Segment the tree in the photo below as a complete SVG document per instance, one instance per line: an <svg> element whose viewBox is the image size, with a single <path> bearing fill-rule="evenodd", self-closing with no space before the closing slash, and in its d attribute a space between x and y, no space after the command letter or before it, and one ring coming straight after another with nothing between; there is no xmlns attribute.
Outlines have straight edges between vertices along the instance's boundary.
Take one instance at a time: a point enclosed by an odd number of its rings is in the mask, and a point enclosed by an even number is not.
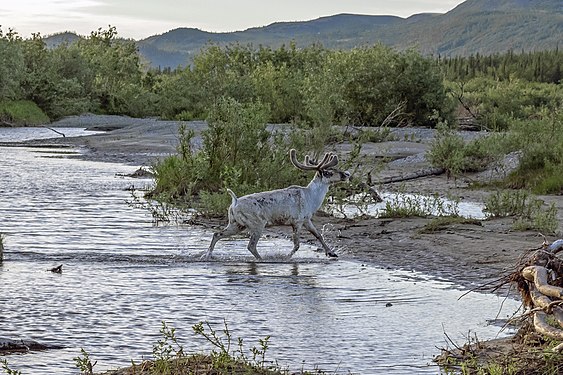
<svg viewBox="0 0 563 375"><path fill-rule="evenodd" d="M142 77L140 58L134 41L123 40L117 39L117 32L115 27L110 26L108 30L99 29L91 33L90 37L79 41L78 46L82 54L87 60L93 75L92 93L99 102L99 106L102 111L109 113L131 114L133 104L141 97L133 93L144 93L141 83Z"/></svg>
<svg viewBox="0 0 563 375"><path fill-rule="evenodd" d="M21 96L20 86L24 75L24 56L22 46L22 39L10 28L5 35L0 28L0 100L13 99L19 99Z"/></svg>

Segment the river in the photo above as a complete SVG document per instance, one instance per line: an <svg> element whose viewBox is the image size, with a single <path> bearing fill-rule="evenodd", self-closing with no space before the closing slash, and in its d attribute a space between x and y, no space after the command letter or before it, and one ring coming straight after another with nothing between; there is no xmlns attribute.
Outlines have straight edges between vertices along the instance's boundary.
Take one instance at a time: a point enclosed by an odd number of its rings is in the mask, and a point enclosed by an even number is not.
<svg viewBox="0 0 563 375"><path fill-rule="evenodd" d="M186 225L154 225L149 212L130 205L132 187L141 188L152 183L147 179L135 179L121 176L137 169L131 165L86 161L77 158L79 150L50 148L0 147L0 232L5 235L5 261L0 267L0 338L29 339L63 348L6 357L11 367L25 374L74 374L78 372L73 360L83 347L97 363L96 371L126 366L152 356L153 345L159 340L162 321L177 329L176 334L188 352L209 350L209 344L192 333L192 325L205 320L220 332L226 320L234 339L242 337L248 349L267 335L271 336L267 359L294 370L319 368L334 374L437 374L440 370L431 363L439 348L447 346L445 334L462 345L470 332L482 340L498 336L500 327L486 322L512 315L519 303L492 295L472 293L459 300L464 291L461 287L419 273L389 270L348 259L328 260L313 247L304 245L290 262L281 257L293 248L289 240L270 237L259 241L258 249L266 261L256 263L247 249L245 239L219 241L212 262L200 262L199 257L207 248L213 232L203 228ZM54 136L45 129L0 129L0 142ZM62 263L62 275L47 271Z"/></svg>

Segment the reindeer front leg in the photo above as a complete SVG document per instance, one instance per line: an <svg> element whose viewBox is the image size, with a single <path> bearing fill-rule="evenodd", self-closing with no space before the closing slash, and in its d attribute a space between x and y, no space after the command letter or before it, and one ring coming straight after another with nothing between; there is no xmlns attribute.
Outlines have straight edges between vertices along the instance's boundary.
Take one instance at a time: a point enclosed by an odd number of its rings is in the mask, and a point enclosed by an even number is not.
<svg viewBox="0 0 563 375"><path fill-rule="evenodd" d="M260 231L256 231L256 232L251 233L250 239L247 247L250 252L254 255L257 260L261 260L262 259L258 252L256 248L257 246L258 241L261 236L261 232Z"/></svg>
<svg viewBox="0 0 563 375"><path fill-rule="evenodd" d="M288 258L290 258L296 253L300 246L300 230L303 224L304 223L297 223L292 225L293 231L292 239L293 239L294 246L292 250L288 256Z"/></svg>
<svg viewBox="0 0 563 375"><path fill-rule="evenodd" d="M334 251L330 249L319 232L317 230L312 223L310 219L306 219L304 223L306 229L316 237L321 243L325 251L325 255L329 257L338 257L338 256Z"/></svg>

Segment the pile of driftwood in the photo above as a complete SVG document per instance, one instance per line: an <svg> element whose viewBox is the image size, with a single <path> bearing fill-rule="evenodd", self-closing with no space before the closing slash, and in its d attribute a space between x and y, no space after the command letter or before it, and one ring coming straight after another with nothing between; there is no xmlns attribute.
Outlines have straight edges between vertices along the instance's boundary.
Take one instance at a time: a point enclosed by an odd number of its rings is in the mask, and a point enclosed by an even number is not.
<svg viewBox="0 0 563 375"><path fill-rule="evenodd" d="M556 352L563 352L563 260L556 255L563 250L563 238L550 244L546 242L539 248L530 250L521 260L517 269L510 277L509 281L517 285L522 297L523 302L528 311L529 316L532 317L532 325L535 331L552 339L562 342L552 349Z"/></svg>
<svg viewBox="0 0 563 375"><path fill-rule="evenodd" d="M550 244L545 240L540 247L526 251L518 261L511 272L494 281L471 290L496 291L507 286L518 288L525 308L525 313L514 320L521 321L521 327L513 338L497 339L483 342L468 336L469 342L461 347L449 340L455 346L454 350L444 349L434 360L439 366L459 372L464 366L468 373L487 373L490 365L500 366L502 373L527 374L563 374L563 364L561 360L563 353L563 260L557 256L563 252L563 238Z"/></svg>

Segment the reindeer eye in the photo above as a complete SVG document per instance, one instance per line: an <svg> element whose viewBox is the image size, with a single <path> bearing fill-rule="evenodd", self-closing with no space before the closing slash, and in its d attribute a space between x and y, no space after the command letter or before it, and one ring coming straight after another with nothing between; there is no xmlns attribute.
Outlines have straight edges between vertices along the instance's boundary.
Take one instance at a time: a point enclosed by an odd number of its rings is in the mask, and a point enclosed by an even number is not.
<svg viewBox="0 0 563 375"><path fill-rule="evenodd" d="M331 177L333 174L333 172L328 170L326 170L322 172L323 176L329 178L327 177Z"/></svg>

